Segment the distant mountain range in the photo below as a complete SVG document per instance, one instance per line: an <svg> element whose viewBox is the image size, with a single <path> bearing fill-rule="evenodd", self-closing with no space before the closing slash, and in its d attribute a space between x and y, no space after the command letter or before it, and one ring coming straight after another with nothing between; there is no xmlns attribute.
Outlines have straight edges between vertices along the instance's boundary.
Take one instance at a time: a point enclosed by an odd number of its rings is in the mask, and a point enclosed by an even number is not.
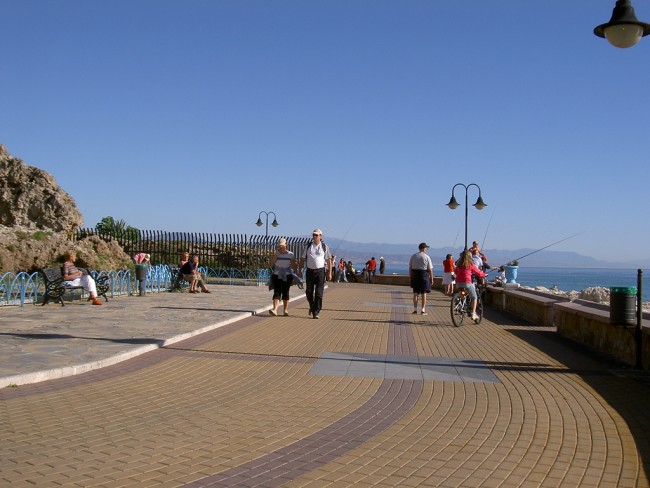
<svg viewBox="0 0 650 488"><path fill-rule="evenodd" d="M573 252L553 251L546 250L540 251L527 248L511 250L485 249L483 251L488 259L488 263L494 266L505 264L515 259L519 259L520 266L538 267L613 268L632 269L650 267L650 258L639 262L607 262ZM337 257L337 261L342 257L347 261L351 261L358 267L374 256L378 261L381 256L386 259L387 264L400 265L407 265L412 254L417 252L417 245L409 244L362 243L347 241L331 237L324 240ZM447 248L430 248L428 253L435 264L440 264L451 250ZM456 258L461 249L456 249L454 257Z"/></svg>

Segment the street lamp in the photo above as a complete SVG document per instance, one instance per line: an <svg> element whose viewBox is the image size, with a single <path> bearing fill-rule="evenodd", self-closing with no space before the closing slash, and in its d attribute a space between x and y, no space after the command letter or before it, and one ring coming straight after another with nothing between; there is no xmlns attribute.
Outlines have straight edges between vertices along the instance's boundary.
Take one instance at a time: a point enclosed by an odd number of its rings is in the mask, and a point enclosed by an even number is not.
<svg viewBox="0 0 650 488"><path fill-rule="evenodd" d="M273 214L274 218L272 224L270 224L274 227L278 227L280 225L277 221L276 214L272 212L261 211L258 216L258 221L257 219L256 225L259 227L263 225L263 223L261 219L261 215L265 213L266 219L266 237L268 237L268 233L269 215Z"/></svg>
<svg viewBox="0 0 650 488"><path fill-rule="evenodd" d="M481 196L481 191L480 187L476 184L472 183L467 185L461 183L457 183L452 189L452 195L450 200L447 205L451 210L456 209L459 205L454 195L455 188L458 186L462 186L465 190L465 246L464 250L467 250L468 238L468 189L473 186L477 188L479 192L478 200L473 205L479 210L481 210L487 206L484 202Z"/></svg>
<svg viewBox="0 0 650 488"><path fill-rule="evenodd" d="M623 48L633 47L642 37L650 34L650 24L639 21L636 16L630 0L617 0L609 22L598 26L594 30L595 35L602 38L606 38L609 43L616 47Z"/></svg>

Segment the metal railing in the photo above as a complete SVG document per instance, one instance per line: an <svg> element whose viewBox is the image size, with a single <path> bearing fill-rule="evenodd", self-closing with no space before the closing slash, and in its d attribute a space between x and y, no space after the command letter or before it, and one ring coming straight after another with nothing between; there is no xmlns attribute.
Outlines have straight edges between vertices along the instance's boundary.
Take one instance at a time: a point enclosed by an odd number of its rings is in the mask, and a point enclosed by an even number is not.
<svg viewBox="0 0 650 488"><path fill-rule="evenodd" d="M199 256L199 262L203 265L218 269L257 270L267 266L276 249L277 239L281 236L200 233L136 230L110 233L100 232L95 229L80 229L76 232L76 239L81 240L91 236L97 236L106 241L116 240L127 254L132 256L138 253L150 254L152 264L178 263L182 253L186 251ZM307 246L311 242L311 238L285 236L289 248L298 256L302 255Z"/></svg>
<svg viewBox="0 0 650 488"><path fill-rule="evenodd" d="M38 272L29 273L21 272L17 274L7 272L0 276L0 306L23 306L27 304L33 304L42 303L45 287L42 277ZM206 276L208 284L216 284L234 286L266 286L270 275L270 269L247 270L241 270L234 268L214 268L200 266L197 270ZM90 274L96 279L102 276L108 276L110 287L107 295L111 297L136 295L137 289L135 275L131 270L119 270L99 271L91 270ZM178 269L163 264L152 266L148 269L145 285L147 293L170 292ZM70 290L64 299L73 299L75 290Z"/></svg>

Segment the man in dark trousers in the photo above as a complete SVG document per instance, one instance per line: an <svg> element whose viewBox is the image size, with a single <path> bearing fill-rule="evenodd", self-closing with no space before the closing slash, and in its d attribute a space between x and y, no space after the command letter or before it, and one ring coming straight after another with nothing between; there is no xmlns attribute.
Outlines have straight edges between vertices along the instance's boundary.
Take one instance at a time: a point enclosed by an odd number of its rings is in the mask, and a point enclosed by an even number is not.
<svg viewBox="0 0 650 488"><path fill-rule="evenodd" d="M303 265L306 265L306 296L310 307L308 312L314 319L318 319L322 306L322 302L325 280L332 280L332 256L328 247L322 240L322 231L319 229L315 229L312 234L312 242L308 245L299 262L299 269L303 269Z"/></svg>

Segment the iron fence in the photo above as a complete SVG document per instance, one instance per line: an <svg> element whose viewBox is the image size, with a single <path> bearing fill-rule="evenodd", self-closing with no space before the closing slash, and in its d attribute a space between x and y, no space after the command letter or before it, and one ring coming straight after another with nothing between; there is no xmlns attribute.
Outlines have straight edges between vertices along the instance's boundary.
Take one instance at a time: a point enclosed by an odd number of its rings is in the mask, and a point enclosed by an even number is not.
<svg viewBox="0 0 650 488"><path fill-rule="evenodd" d="M117 240L126 253L132 256L138 253L150 254L152 264L166 264L171 266L178 264L182 253L186 251L198 255L200 264L208 268L217 269L257 270L269 267L269 261L275 250L278 237L234 234L191 233L143 230L134 230L103 233L93 229L78 229L76 235L78 240L95 235L106 241ZM311 238L304 237L286 237L289 249L299 256L303 253Z"/></svg>

